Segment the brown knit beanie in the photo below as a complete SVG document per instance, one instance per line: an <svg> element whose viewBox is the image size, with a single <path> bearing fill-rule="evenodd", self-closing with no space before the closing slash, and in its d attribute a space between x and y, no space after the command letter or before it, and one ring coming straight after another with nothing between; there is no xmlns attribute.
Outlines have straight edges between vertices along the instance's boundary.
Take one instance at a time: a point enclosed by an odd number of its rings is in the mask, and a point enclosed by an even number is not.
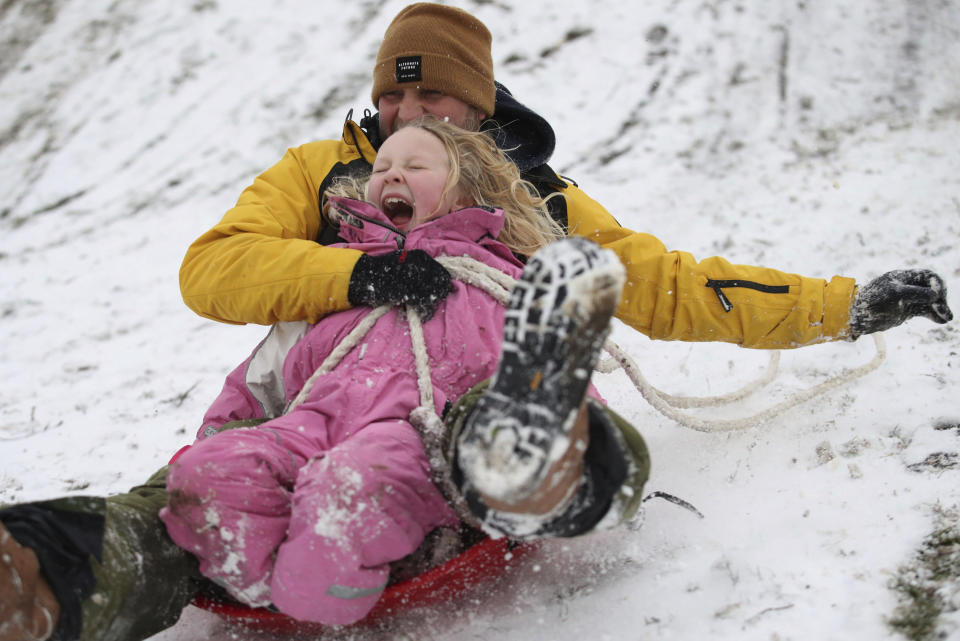
<svg viewBox="0 0 960 641"><path fill-rule="evenodd" d="M406 7L396 16L387 29L379 50L373 76L372 100L375 106L382 94L407 87L413 87L435 91L457 98L490 116L494 110L496 89L494 83L490 32L483 23L461 9L432 3L416 3Z"/></svg>

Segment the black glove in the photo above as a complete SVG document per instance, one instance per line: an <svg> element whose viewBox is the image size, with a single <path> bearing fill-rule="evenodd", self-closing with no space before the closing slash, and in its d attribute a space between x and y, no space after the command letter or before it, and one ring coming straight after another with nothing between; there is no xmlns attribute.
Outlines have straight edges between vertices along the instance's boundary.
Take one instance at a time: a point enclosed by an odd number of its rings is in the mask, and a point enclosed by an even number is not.
<svg viewBox="0 0 960 641"><path fill-rule="evenodd" d="M363 255L357 262L351 275L348 291L348 299L351 305L376 307L386 304L403 304L412 307L424 321L429 320L438 305L452 291L451 276L443 266L423 250L409 250L375 256Z"/></svg>
<svg viewBox="0 0 960 641"><path fill-rule="evenodd" d="M946 302L946 288L942 279L933 271L912 269L888 272L859 288L851 309L850 328L852 337L886 330L897 326L912 317L923 316L937 323L943 324L951 320L953 315Z"/></svg>

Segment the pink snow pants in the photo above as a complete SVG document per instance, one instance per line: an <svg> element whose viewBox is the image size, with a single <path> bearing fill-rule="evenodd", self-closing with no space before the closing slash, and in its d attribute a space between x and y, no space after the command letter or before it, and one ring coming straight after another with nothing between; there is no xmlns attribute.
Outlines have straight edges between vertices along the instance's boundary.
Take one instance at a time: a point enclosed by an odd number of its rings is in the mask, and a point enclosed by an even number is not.
<svg viewBox="0 0 960 641"><path fill-rule="evenodd" d="M282 426L227 430L194 444L171 467L168 476L168 506L160 512L173 541L199 558L201 572L227 589L235 597L252 606L272 605L298 620L347 625L366 616L388 583L389 563L414 551L428 532L439 525L456 523L456 516L430 480L429 465L418 432L405 421L389 420L369 425L335 445L325 442L326 431Z"/></svg>

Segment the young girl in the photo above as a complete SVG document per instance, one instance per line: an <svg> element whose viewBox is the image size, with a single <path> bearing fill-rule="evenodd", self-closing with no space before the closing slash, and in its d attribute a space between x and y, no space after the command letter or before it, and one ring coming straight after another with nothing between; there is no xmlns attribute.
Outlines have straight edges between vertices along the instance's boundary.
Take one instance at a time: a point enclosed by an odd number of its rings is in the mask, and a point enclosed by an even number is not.
<svg viewBox="0 0 960 641"><path fill-rule="evenodd" d="M348 334L368 317L372 310L360 307L327 316L299 338L298 329L281 328L229 377L223 392L207 414L197 442L172 464L167 480L170 501L160 515L174 541L199 559L201 572L250 606L271 605L298 619L343 625L364 617L386 586L391 563L413 552L432 529L459 524L458 515L434 483L421 436L408 417L422 403L408 320L400 308L384 314L331 370L311 380L306 394L291 411L280 413ZM546 214L544 203L485 134L467 132L441 121L424 120L398 131L382 145L365 188L365 202L331 196L330 214L339 219L344 244L393 269L391 279L407 264L431 265L438 256L468 256L516 279L524 267L515 254L527 257L564 234ZM498 370L505 308L480 288L454 280L441 304L407 293L397 301L411 303L428 319L422 326L436 411L440 413ZM518 495L502 494L494 483L467 491L468 502L489 501L478 513L491 522L517 508L538 513L537 525L557 519L551 508L575 504L573 493L592 494L594 486L581 491L582 463L588 420L581 402L589 377L583 377L562 418L572 417L556 445L562 456L542 451ZM223 424L240 419L270 419L254 427L217 431ZM623 282L607 283L614 295L602 318L602 336ZM501 447L493 467L506 472L513 460ZM267 347L294 343L283 357L263 355ZM463 460L466 472L490 466L470 455ZM466 426L474 449L486 438L480 429ZM348 180L333 192L349 195L359 184ZM562 520L557 534L569 533L570 525ZM572 359L578 371L593 364ZM541 492L549 472L556 478ZM521 459L531 461L527 442Z"/></svg>

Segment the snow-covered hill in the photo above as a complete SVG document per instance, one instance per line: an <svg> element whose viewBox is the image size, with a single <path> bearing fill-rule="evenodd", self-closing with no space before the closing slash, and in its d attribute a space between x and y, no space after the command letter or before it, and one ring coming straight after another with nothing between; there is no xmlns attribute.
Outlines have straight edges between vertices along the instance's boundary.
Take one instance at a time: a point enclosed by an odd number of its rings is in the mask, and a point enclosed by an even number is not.
<svg viewBox="0 0 960 641"><path fill-rule="evenodd" d="M293 144L339 135L346 113L370 108L368 76L383 29L405 2L215 1L133 3L25 0L0 6L0 502L121 491L143 479L189 439L226 373L259 340L263 328L225 326L196 317L180 302L176 271L187 245L231 206L242 188ZM491 26L498 78L551 121L560 137L553 164L606 206L626 226L658 235L668 247L827 278L838 273L865 281L892 267L931 266L957 291L960 267L960 5L932 0L839 0L833 3L742 0L559 3L502 1L461 3ZM878 639L892 636L900 592L891 588L906 566L921 570L930 560L914 558L931 532L957 526L960 503L960 330L918 320L887 334L889 354L879 371L744 431L712 435L688 430L652 410L621 373L598 376L598 386L647 437L655 464L649 488L680 495L705 513L703 521L667 502L650 501L644 529L551 544L509 576L495 594L469 594L451 613L417 613L387 631L341 634L345 638L518 639ZM767 355L730 346L655 343L620 326L614 333L656 385L679 395L712 395L734 390L761 372ZM864 340L785 353L777 381L751 401L698 415L744 417L873 357L873 344ZM155 639L238 638L205 613L190 609L179 625ZM940 631L960 636L956 571L940 586Z"/></svg>

